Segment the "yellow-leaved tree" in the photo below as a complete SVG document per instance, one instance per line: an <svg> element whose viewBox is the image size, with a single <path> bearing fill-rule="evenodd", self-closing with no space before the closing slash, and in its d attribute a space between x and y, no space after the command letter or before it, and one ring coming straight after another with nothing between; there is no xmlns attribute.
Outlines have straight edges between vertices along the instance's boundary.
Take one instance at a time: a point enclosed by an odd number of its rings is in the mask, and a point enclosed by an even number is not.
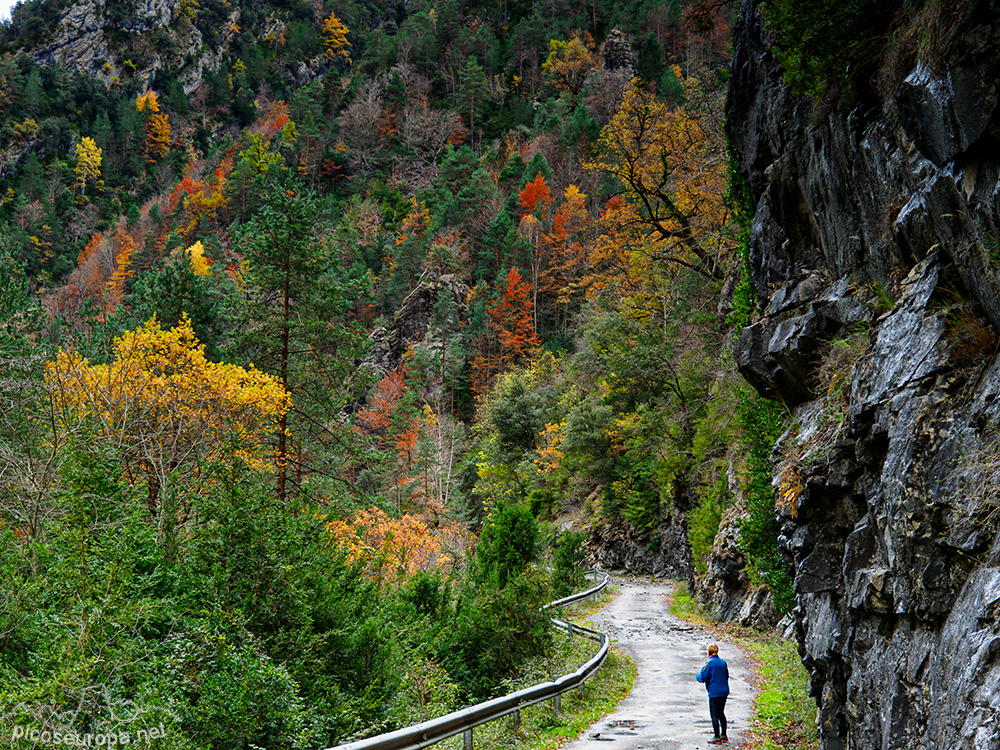
<svg viewBox="0 0 1000 750"><path fill-rule="evenodd" d="M290 397L277 379L255 369L208 361L186 314L175 328L163 330L155 317L138 330L127 332L113 342L113 358L108 364L91 364L74 350L63 350L46 365L45 379L54 410L57 439L82 441L89 438L115 450L121 462L125 480L133 485L145 486L147 515L162 530L175 528L188 518L190 494L207 463L237 456L255 468L267 468L270 458L268 439L291 404Z"/></svg>
<svg viewBox="0 0 1000 750"><path fill-rule="evenodd" d="M102 151L93 138L83 137L75 149L77 160L75 170L81 195L85 195L85 189L88 182L96 183L101 179Z"/></svg>
<svg viewBox="0 0 1000 750"><path fill-rule="evenodd" d="M568 91L575 95L579 94L590 72L598 66L600 59L594 48L594 42L588 33L582 36L578 32L567 43L556 39L550 40L549 53L542 68L556 88Z"/></svg>
<svg viewBox="0 0 1000 750"><path fill-rule="evenodd" d="M349 30L346 26L336 15L331 13L323 25L323 45L326 57L332 61L340 59L349 63L351 43L346 40Z"/></svg>
<svg viewBox="0 0 1000 750"><path fill-rule="evenodd" d="M143 150L148 162L153 163L161 159L169 153L172 136L172 128L167 114L160 112L160 106L156 92L150 90L138 96L136 102L136 110L145 116L146 135Z"/></svg>
<svg viewBox="0 0 1000 750"><path fill-rule="evenodd" d="M160 109L158 97L155 91L149 90L137 96L136 105L136 110L140 113L148 112L149 114L158 113Z"/></svg>
<svg viewBox="0 0 1000 750"><path fill-rule="evenodd" d="M208 275L210 272L210 260L204 256L204 247L201 241L199 240L185 251L188 256L193 271L198 275Z"/></svg>
<svg viewBox="0 0 1000 750"><path fill-rule="evenodd" d="M700 111L690 102L700 100L696 81L685 80L685 91L690 91L688 107L673 109L657 99L636 77L626 92L617 113L602 131L594 159L585 165L588 171L613 177L622 187L614 200L609 203L602 218L602 228L617 248L632 255L633 265L640 254L650 261L688 268L716 281L725 277L734 245L726 230L729 218L725 197L727 186L727 158L720 128L715 127L705 106Z"/></svg>
<svg viewBox="0 0 1000 750"><path fill-rule="evenodd" d="M450 557L441 553L442 548L441 539L434 535L424 523L412 515L404 515L400 518L393 518L377 507L358 511L352 522L337 520L328 522L327 527L332 543L345 551L348 561L363 563L367 575L378 582L392 582L407 578L419 571L431 571L450 561Z"/></svg>

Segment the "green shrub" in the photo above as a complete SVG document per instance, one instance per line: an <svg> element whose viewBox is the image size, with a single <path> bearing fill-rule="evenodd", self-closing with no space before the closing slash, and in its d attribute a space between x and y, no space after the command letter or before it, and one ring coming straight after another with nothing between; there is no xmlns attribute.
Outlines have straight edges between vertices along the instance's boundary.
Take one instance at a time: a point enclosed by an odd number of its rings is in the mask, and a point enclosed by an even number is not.
<svg viewBox="0 0 1000 750"><path fill-rule="evenodd" d="M553 557L552 582L554 597L561 598L581 589L586 579L581 566L586 555L585 543L586 539L586 532L567 530L560 534L555 549Z"/></svg>
<svg viewBox="0 0 1000 750"><path fill-rule="evenodd" d="M528 564L536 559L538 554L538 528L534 518L525 507L500 502L484 523L476 549L473 564L475 582L481 584L489 583L501 589L523 572Z"/></svg>
<svg viewBox="0 0 1000 750"><path fill-rule="evenodd" d="M555 502L555 495L550 489L535 488L530 491L528 495L528 503L531 514L537 518L547 518L552 516L552 512Z"/></svg>
<svg viewBox="0 0 1000 750"><path fill-rule="evenodd" d="M473 584L467 587L459 601L453 626L445 632L440 651L442 662L454 680L461 685L470 701L483 700L500 691L499 682L514 677L519 666L529 659L548 652L551 647L551 632L547 614L541 609L548 596L548 584L538 570L529 570L508 580L503 587Z"/></svg>
<svg viewBox="0 0 1000 750"><path fill-rule="evenodd" d="M402 599L412 605L417 613L434 618L440 617L448 611L450 598L450 585L442 579L440 571L429 572L419 571L406 582L400 593Z"/></svg>
<svg viewBox="0 0 1000 750"><path fill-rule="evenodd" d="M688 516L688 536L691 547L692 557L696 568L700 572L704 572L706 565L705 561L709 555L720 525L723 508L719 493L704 494L695 508Z"/></svg>

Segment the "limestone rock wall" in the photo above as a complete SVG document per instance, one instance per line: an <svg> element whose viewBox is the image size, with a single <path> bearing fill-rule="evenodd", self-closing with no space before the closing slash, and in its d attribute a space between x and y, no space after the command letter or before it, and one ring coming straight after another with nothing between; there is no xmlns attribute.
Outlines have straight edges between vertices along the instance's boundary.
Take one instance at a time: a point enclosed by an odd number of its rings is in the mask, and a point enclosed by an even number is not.
<svg viewBox="0 0 1000 750"><path fill-rule="evenodd" d="M763 394L783 399L795 412L794 425L776 452L775 482L787 490L781 507L782 543L795 572L797 638L819 703L823 750L930 748L973 750L1000 747L1000 542L998 535L1000 368L995 331L1000 323L1000 121L997 86L1000 61L1000 2L986 2L942 65L914 67L891 100L818 114L814 103L795 96L782 81L780 68L768 49L769 37L752 0L743 0L736 34L727 125L738 171L747 182L755 205L750 254L752 280L766 311L738 337L735 354L742 373ZM855 341L856 354L837 372L833 350L846 338Z"/></svg>
<svg viewBox="0 0 1000 750"><path fill-rule="evenodd" d="M629 574L678 579L693 582L693 572L685 522L681 513L672 511L663 518L655 533L637 531L624 521L608 524L598 524L589 528L586 546L590 550L587 563L606 570L622 570Z"/></svg>
<svg viewBox="0 0 1000 750"><path fill-rule="evenodd" d="M158 70L169 70L178 77L187 96L195 95L206 73L218 70L241 22L241 11L234 6L220 29L221 43L209 46L200 31L182 11L179 0L137 0L124 22L110 18L105 0L77 0L64 10L51 37L30 52L42 64L63 66L71 71L83 71L110 85L133 76L149 86ZM299 85L315 76L319 69L318 60L303 60L298 63L297 69L287 72ZM262 41L281 23L273 18L254 32ZM143 59L137 64L130 58ZM163 38L169 39L169 44L163 44Z"/></svg>

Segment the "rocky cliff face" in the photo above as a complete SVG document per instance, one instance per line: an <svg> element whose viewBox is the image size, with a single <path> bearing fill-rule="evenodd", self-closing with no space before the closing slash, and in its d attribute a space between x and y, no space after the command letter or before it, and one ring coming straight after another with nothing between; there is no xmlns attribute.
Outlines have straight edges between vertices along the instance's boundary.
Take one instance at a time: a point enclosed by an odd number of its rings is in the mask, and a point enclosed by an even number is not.
<svg viewBox="0 0 1000 750"><path fill-rule="evenodd" d="M812 102L796 97L782 82L780 68L768 50L768 34L751 0L744 0L736 38L727 122L738 170L747 182L755 207L751 242L750 273L766 312L739 337L735 352L741 371L763 394L782 399L794 410L794 425L775 453L784 547L795 570L797 635L817 702L824 750L928 748L981 750L1000 747L1000 542L998 538L1000 370L995 331L1000 324L1000 116L997 105L1000 64L1000 2L986 2L940 66L916 65L890 100L818 115Z"/></svg>
<svg viewBox="0 0 1000 750"><path fill-rule="evenodd" d="M205 70L217 70L221 64L225 44L210 50L203 42L202 35L182 12L177 0L139 0L124 25L116 25L109 17L105 0L79 0L64 11L51 41L33 50L32 54L38 62L49 65L62 65L72 71L83 71L110 85L130 75L136 76L148 85L159 68L167 68L178 73L186 94L191 94L201 81ZM145 61L136 66L123 51L126 47L109 44L109 35L113 29L141 45L145 51L141 56ZM153 31L160 31L171 43L172 50L157 47L145 39ZM229 28L239 20L239 10L234 9L229 20ZM232 29L226 28L223 35L227 43L232 37Z"/></svg>
<svg viewBox="0 0 1000 750"><path fill-rule="evenodd" d="M435 308L443 296L450 297L451 304L457 312L457 318L463 325L468 323L468 300L471 289L455 274L438 275L431 272L425 272L414 289L407 295L394 315L390 325L376 328L369 336L370 350L361 365L380 377L397 368L403 362L406 351L417 345L433 349L438 348L442 345L431 326Z"/></svg>
<svg viewBox="0 0 1000 750"><path fill-rule="evenodd" d="M693 582L693 569L683 514L677 511L670 511L662 520L654 535L649 532L638 531L623 521L594 525L588 530L587 547L590 551L587 564L609 570L623 570L630 574L679 579Z"/></svg>
<svg viewBox="0 0 1000 750"><path fill-rule="evenodd" d="M76 0L64 10L50 39L29 51L35 60L45 65L60 65L71 71L82 71L112 86L133 78L150 87L158 72L166 70L178 78L187 96L194 96L208 71L218 71L246 23L238 3L229 4L228 14L217 30L217 40L209 43L190 16L197 4L185 11L179 0L136 0L124 17L115 16L109 0ZM263 46L273 47L275 39L284 39L286 28L283 11L278 3L261 24L246 30ZM290 61L285 72L290 81L300 86L315 77L324 64L322 58Z"/></svg>

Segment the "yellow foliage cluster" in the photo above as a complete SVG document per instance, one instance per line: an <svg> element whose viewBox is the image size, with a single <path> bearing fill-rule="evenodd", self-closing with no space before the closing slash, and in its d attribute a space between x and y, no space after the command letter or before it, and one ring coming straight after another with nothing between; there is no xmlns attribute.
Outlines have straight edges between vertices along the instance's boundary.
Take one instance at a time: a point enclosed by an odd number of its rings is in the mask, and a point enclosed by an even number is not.
<svg viewBox="0 0 1000 750"><path fill-rule="evenodd" d="M257 175L266 174L270 167L281 163L282 157L270 149L270 142L260 134L250 134L249 143L246 149L240 153L240 160L249 165Z"/></svg>
<svg viewBox="0 0 1000 750"><path fill-rule="evenodd" d="M188 213L189 219L184 229L185 234L193 232L206 217L210 220L215 220L219 212L227 205L228 201L226 186L227 178L224 170L220 168L214 171L214 183L208 183L200 190L196 190L188 194L184 199L184 207Z"/></svg>
<svg viewBox="0 0 1000 750"><path fill-rule="evenodd" d="M337 16L331 13L323 25L323 44L326 56L330 61L339 58L349 62L351 43L346 40L349 30Z"/></svg>
<svg viewBox="0 0 1000 750"><path fill-rule="evenodd" d="M633 447L636 441L636 435L641 434L642 422L642 415L632 411L616 417L610 428L605 432L611 442L611 452L616 455L623 453ZM612 375L611 392L615 391L614 379Z"/></svg>
<svg viewBox="0 0 1000 750"><path fill-rule="evenodd" d="M147 122L145 147L147 160L153 162L166 156L169 152L172 139L172 129L167 113L155 113L150 115Z"/></svg>
<svg viewBox="0 0 1000 750"><path fill-rule="evenodd" d="M366 574L375 579L390 582L403 579L419 571L430 571L447 562L447 556L441 556L441 542L426 525L410 514L397 519L391 517L378 507L359 511L351 523L337 520L326 524L333 543L345 551L350 562L360 562L364 565Z"/></svg>
<svg viewBox="0 0 1000 750"><path fill-rule="evenodd" d="M561 449L566 425L566 421L555 424L547 423L539 437L542 446L536 449L538 457L533 460L542 473L551 473L559 470L564 453Z"/></svg>
<svg viewBox="0 0 1000 750"><path fill-rule="evenodd" d="M194 472L201 461L222 458L227 446L236 446L258 467L267 464L261 451L265 439L291 404L290 397L277 379L255 369L208 361L186 315L175 328L164 330L155 317L140 328L115 339L111 363L90 365L76 350L62 350L46 366L45 379L58 419L59 431L70 433L87 424L107 444L118 449L129 478L149 480L151 497L174 473Z"/></svg>
<svg viewBox="0 0 1000 750"><path fill-rule="evenodd" d="M550 40L549 53L542 67L557 88L579 94L588 75L599 63L599 58L594 49L594 41L588 32L582 39L578 32L567 42L554 39Z"/></svg>
<svg viewBox="0 0 1000 750"><path fill-rule="evenodd" d="M87 183L99 181L101 177L102 151L97 145L93 138L84 136L75 148L77 163L75 169L78 184L83 192Z"/></svg>
<svg viewBox="0 0 1000 750"><path fill-rule="evenodd" d="M141 113L146 112L151 114L159 112L160 108L157 95L155 91L150 90L138 96L136 102L136 110Z"/></svg>
<svg viewBox="0 0 1000 750"><path fill-rule="evenodd" d="M778 490L776 504L778 509L789 514L793 518L797 518L798 508L798 501L805 490L804 480L797 466L792 466L785 469L782 473Z"/></svg>
<svg viewBox="0 0 1000 750"><path fill-rule="evenodd" d="M138 248L131 234L119 231L115 238L116 249L114 263L114 270L108 282L106 308L110 311L117 307L123 299L126 281L133 276L135 270L132 265L132 256L137 252Z"/></svg>
<svg viewBox="0 0 1000 750"><path fill-rule="evenodd" d="M195 244L187 248L186 252L189 258L193 271L198 275L208 275L210 272L210 263L209 259L205 257L203 244L198 240Z"/></svg>
<svg viewBox="0 0 1000 750"><path fill-rule="evenodd" d="M431 215L424 202L418 201L414 196L411 200L411 206L410 210L399 226L397 238L395 244L399 246L409 241L418 242L422 241L430 228L431 220Z"/></svg>
<svg viewBox="0 0 1000 750"><path fill-rule="evenodd" d="M17 144L23 144L35 137L39 133L40 128L37 122L32 118L28 118L16 124L13 126L12 140Z"/></svg>

